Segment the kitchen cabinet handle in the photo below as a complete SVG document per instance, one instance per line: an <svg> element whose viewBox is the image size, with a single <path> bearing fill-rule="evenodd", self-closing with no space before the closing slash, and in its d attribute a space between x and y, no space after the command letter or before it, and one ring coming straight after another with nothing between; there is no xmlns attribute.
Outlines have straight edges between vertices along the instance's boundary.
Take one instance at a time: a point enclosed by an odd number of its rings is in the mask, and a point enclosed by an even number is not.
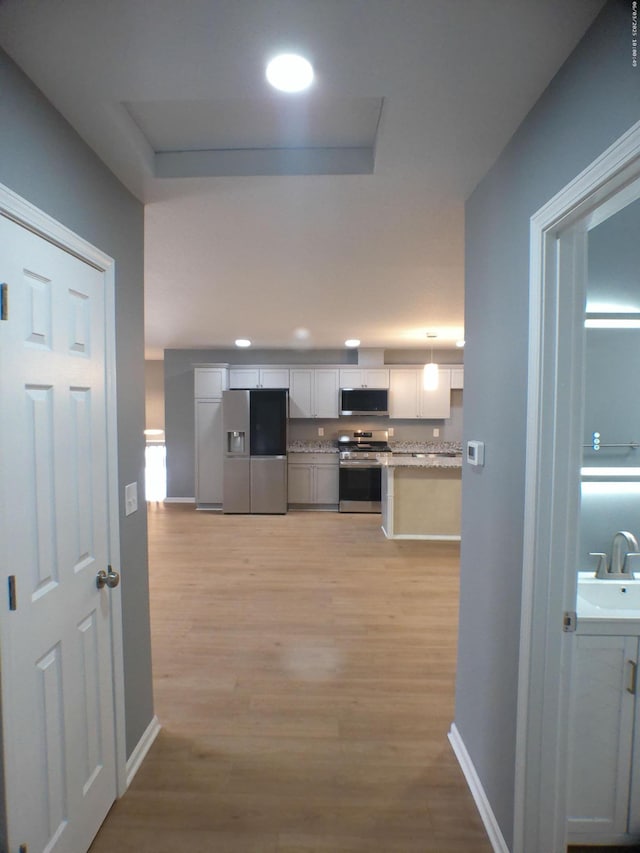
<svg viewBox="0 0 640 853"><path fill-rule="evenodd" d="M627 662L630 666L630 678L629 683L626 689L629 694L636 695L637 679L637 662L632 660L628 660Z"/></svg>

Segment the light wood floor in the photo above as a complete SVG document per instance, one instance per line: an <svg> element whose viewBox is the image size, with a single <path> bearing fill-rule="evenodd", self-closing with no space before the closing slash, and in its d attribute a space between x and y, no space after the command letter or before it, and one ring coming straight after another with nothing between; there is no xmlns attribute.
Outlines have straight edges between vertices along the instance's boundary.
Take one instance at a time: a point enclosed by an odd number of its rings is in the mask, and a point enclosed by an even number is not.
<svg viewBox="0 0 640 853"><path fill-rule="evenodd" d="M152 629L156 713L164 727L126 795L116 803L91 849L93 853L187 853L491 853L479 817L446 737L453 715L459 553L457 544L389 541L380 533L380 516L293 512L285 516L225 516L195 511L192 506L153 506L149 510Z"/></svg>

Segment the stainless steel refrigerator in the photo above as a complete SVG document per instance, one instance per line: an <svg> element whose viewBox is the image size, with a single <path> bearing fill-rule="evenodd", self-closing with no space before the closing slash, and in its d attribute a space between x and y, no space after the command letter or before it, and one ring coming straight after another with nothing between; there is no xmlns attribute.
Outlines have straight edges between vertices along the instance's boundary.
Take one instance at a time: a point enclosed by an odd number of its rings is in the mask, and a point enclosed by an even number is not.
<svg viewBox="0 0 640 853"><path fill-rule="evenodd" d="M223 488L223 513L233 513L279 514L287 512L287 436L288 392L283 389L260 389L256 390L232 390L223 392L224 475Z"/></svg>

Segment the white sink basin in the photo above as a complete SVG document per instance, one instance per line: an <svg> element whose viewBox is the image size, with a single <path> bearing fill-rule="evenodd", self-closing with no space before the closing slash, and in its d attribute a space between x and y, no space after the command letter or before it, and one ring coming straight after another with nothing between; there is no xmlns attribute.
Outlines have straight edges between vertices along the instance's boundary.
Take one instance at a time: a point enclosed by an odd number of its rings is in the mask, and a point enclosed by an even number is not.
<svg viewBox="0 0 640 853"><path fill-rule="evenodd" d="M625 580L595 579L593 572L579 573L578 580L577 612L578 618L601 619L640 619L640 580L636 575L633 579Z"/></svg>

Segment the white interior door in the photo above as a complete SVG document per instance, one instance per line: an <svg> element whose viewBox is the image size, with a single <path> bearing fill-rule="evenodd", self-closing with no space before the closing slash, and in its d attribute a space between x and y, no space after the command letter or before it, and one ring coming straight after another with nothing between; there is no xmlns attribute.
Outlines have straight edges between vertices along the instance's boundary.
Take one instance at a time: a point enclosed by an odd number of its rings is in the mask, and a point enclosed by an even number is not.
<svg viewBox="0 0 640 853"><path fill-rule="evenodd" d="M76 853L86 850L116 796L113 677L109 588L97 589L95 574L109 563L109 537L105 365L105 274L0 215L0 281L8 283L8 318L0 322L0 564L4 587L15 577L15 600L0 600L3 738L9 849Z"/></svg>

